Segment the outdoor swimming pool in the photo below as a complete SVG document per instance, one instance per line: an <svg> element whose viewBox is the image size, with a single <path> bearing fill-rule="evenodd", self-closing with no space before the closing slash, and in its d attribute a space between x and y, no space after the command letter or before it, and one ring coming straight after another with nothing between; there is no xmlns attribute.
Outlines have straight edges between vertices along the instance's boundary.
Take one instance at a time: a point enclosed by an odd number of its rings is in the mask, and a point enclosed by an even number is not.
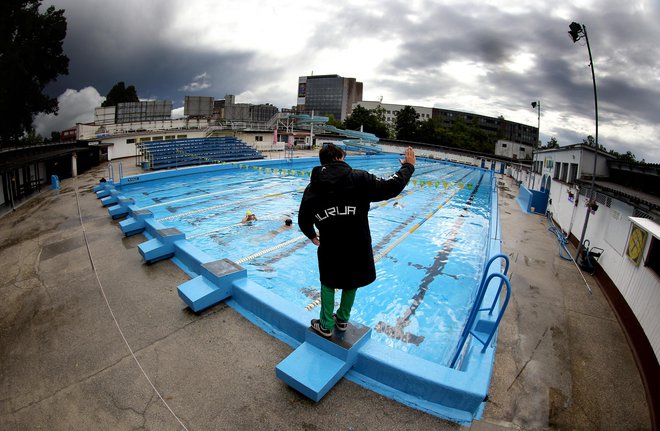
<svg viewBox="0 0 660 431"><path fill-rule="evenodd" d="M359 291L354 307L353 320L376 329L371 337L386 345L448 366L481 279L481 270L487 258L491 180L489 172L421 159L411 182L400 196L389 201L371 204L370 221L378 274L377 281ZM227 258L247 268L249 278L299 307L315 308L319 293L318 269L316 263L316 247L303 237L296 225L286 229L283 221L288 217L297 220L297 211L303 191L309 180L307 173L318 163L311 161L295 167L291 173L286 164L259 170L248 167L219 175L197 174L122 187L122 194L134 199L137 206L152 211L157 221L184 232L192 244L215 258ZM394 172L399 163L394 157L353 161L349 157L346 161L355 168L367 169L378 176L387 176ZM250 226L239 223L246 211L255 213L259 220ZM271 252L252 258L256 253L273 248ZM340 269L342 256L336 257Z"/></svg>
<svg viewBox="0 0 660 431"><path fill-rule="evenodd" d="M481 352L482 344L467 345L457 367L450 367L481 283L486 261L499 251L494 206L494 176L492 171L419 157L413 178L401 194L392 200L372 203L369 217L378 279L358 292L350 321L371 327L371 344L364 348L356 366L346 376L384 394L438 415L460 421L478 414L490 380L494 344ZM319 316L319 288L316 248L297 228L297 211L312 168L318 164L318 158L239 163L205 168L189 168L124 178L117 187L123 197L131 201L131 214L147 210L155 223L166 230L175 229L185 234L185 241L210 260L229 259L246 269L252 295L270 298L263 301L277 302L299 324L309 325L309 318ZM399 166L398 155L350 156L346 160L353 168L364 169L383 177L391 175ZM297 329L277 327L282 318L257 316L255 323L269 322L294 346L301 336ZM258 220L248 225L239 223L247 211L257 214ZM183 261L175 259L185 270L194 273ZM241 300L228 303L241 311ZM402 375L389 375L400 368L407 368ZM284 225L286 217L294 221L292 228ZM465 394L457 396L453 391L455 386ZM342 256L337 256L337 266L341 269Z"/></svg>

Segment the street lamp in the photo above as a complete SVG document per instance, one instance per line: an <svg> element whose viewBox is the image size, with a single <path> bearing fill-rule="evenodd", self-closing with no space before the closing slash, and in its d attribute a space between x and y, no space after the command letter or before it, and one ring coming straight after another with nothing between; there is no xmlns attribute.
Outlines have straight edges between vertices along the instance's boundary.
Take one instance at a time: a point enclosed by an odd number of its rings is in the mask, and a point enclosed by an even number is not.
<svg viewBox="0 0 660 431"><path fill-rule="evenodd" d="M538 115L537 137L536 141L533 146L532 151L532 190L535 185L535 175L534 177L535 169L535 164L534 157L535 149L540 142L540 116L541 104L540 100L531 102L531 106L536 109L537 109Z"/></svg>
<svg viewBox="0 0 660 431"><path fill-rule="evenodd" d="M590 194L587 203L587 208L584 225L582 231L579 245L576 254L576 260L578 259L582 250L585 235L592 206L595 202L595 177L598 151L599 147L598 140L598 109L596 83L593 60L587 33L586 25L573 22L569 26L569 34L574 43L583 38L585 39L588 50L591 71L592 75L594 94L595 118L595 147L593 169L592 173Z"/></svg>

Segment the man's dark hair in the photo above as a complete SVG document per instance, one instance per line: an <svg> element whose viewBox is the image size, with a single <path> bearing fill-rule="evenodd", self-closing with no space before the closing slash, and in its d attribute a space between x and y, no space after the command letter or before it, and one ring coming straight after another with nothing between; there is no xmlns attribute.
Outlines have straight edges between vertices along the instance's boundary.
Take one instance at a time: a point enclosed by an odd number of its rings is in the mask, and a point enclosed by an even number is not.
<svg viewBox="0 0 660 431"><path fill-rule="evenodd" d="M334 161L340 160L344 158L345 154L344 150L331 143L325 143L319 152L319 158L322 165L325 165Z"/></svg>
<svg viewBox="0 0 660 431"><path fill-rule="evenodd" d="M292 224L292 220L289 218L288 217L285 221L285 225L287 226L291 226Z"/></svg>

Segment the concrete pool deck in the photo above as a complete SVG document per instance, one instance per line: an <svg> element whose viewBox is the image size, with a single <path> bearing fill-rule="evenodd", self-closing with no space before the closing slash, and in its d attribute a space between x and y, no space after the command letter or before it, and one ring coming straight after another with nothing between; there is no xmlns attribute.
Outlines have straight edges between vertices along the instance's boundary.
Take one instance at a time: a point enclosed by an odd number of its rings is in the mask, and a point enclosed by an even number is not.
<svg viewBox="0 0 660 431"><path fill-rule="evenodd" d="M141 235L125 238L90 189L108 172L100 166L72 180L63 180L61 190L44 191L0 219L0 429L127 429L180 430L184 426L191 430L241 429L306 430L391 430L630 429L652 428L641 379L624 335L594 277L586 276L594 294L590 295L574 265L559 258L557 241L542 216L523 214L515 200L518 186L507 177L498 180L503 252L510 256L513 296L501 325L489 399L482 419L465 428L399 404L343 378L318 405L289 388L275 376L275 366L291 352L292 348L261 330L223 303L195 316L176 295L176 287L189 278L170 260L146 266L136 248L144 239ZM77 208L75 184L95 272L91 266ZM124 336L142 368L164 400L159 398L126 346ZM141 172L129 162L124 162L124 175ZM114 324L104 294L123 333Z"/></svg>

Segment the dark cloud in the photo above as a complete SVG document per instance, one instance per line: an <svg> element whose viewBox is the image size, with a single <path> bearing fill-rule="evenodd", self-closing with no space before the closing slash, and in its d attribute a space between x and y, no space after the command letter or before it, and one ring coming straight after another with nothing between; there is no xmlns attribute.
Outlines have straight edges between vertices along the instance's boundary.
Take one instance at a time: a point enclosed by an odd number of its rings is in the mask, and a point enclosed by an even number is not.
<svg viewBox="0 0 660 431"><path fill-rule="evenodd" d="M64 46L66 54L70 59L69 75L61 77L48 88L49 94L58 95L68 88L77 89L93 85L103 96L119 81L135 86L140 98L173 100L175 106L181 106L185 95L193 94L193 89L183 90L197 76L207 73L207 87L198 90L205 95L221 98L226 94L238 94L248 89L256 82L263 82L272 71L265 67L255 70L250 66L254 61L255 53L233 47L191 48L191 41L172 41L163 37L174 18L172 14L176 9L168 2L144 10L137 4L85 2L71 2L71 5L57 5L64 8L68 24L68 31Z"/></svg>
<svg viewBox="0 0 660 431"><path fill-rule="evenodd" d="M70 59L70 74L51 85L48 92L59 97L67 88L79 90L92 85L103 97L118 80L136 87L141 98L171 99L177 108L187 93L223 98L225 94L257 93L271 99L262 101L286 107L295 100L296 78L311 70L292 70L289 63L311 68L327 49L347 49L358 39L391 41L391 51L383 52L376 76L352 75L365 84L365 94L386 94L389 102L437 99L437 103L416 103L491 115L519 111L521 118L506 117L514 122L535 123L530 101L542 100L541 139L545 142L554 135L562 145L579 142L593 131L571 129L571 124L592 124L594 116L593 86L585 41L572 42L567 34L570 21L586 22L595 65L602 143L618 151L640 142L652 142L655 137L637 135L656 129L660 119L660 90L657 85L660 66L660 34L658 5L652 2L603 0L592 6L575 6L563 1L559 6L569 19L558 18L551 6L535 5L527 10L508 11L504 6L467 2L457 5L429 1L420 3L422 10L413 10L410 1L394 0L366 6L343 2L333 3L322 15L308 15L303 7L280 14L272 29L254 29L267 37L277 28L315 20L311 33L295 36L305 45L293 54L282 40L283 53L268 53L282 61L274 62L262 58L264 51L255 46L248 48L238 40L230 46L208 45L193 39L201 33L192 21L190 33L181 28L181 3L173 0L154 2L58 0L56 7L65 9L69 27L65 50ZM443 71L448 64L459 62L481 68L476 84L465 84ZM519 59L534 62L515 71L511 68ZM660 158L651 146L639 145L639 149ZM339 63L336 69L321 73L340 73L345 65ZM204 14L203 4L190 4ZM255 5L254 16L265 13ZM560 123L550 124L550 118L560 118ZM254 25L247 16L244 26Z"/></svg>

